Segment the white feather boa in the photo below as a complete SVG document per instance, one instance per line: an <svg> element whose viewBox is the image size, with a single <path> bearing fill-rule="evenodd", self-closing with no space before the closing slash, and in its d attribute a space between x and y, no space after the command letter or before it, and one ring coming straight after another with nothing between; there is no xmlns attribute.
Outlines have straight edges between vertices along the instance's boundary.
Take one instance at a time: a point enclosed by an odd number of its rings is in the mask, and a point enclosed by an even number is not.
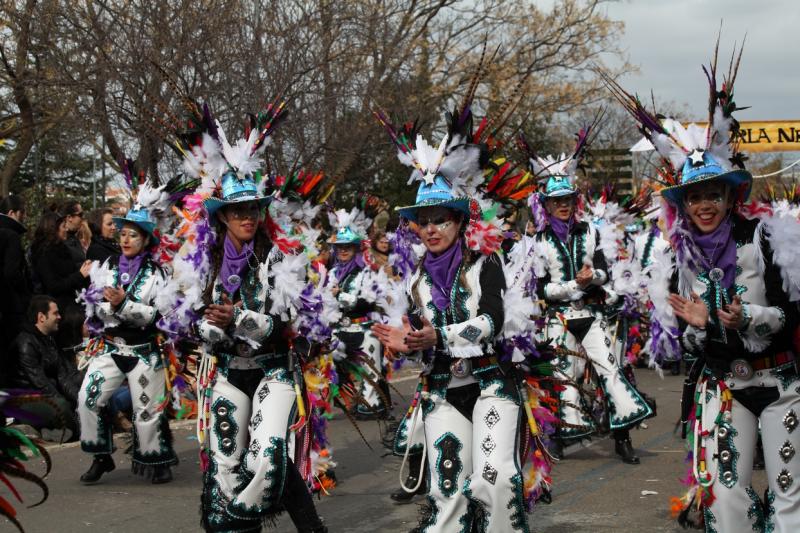
<svg viewBox="0 0 800 533"><path fill-rule="evenodd" d="M676 351L677 338L672 333L678 330L678 321L668 301L670 293L670 283L674 270L674 259L672 250L668 247L660 247L653 250L651 264L645 269L648 298L652 302L651 313L651 324L660 326L663 333L660 339L649 338L645 346L645 351L651 356L650 365L655 366L655 356L662 360L679 360L681 356L680 350Z"/></svg>
<svg viewBox="0 0 800 533"><path fill-rule="evenodd" d="M763 226L763 231L767 238L773 253L773 263L780 268L783 284L783 290L788 294L791 301L795 302L800 301L800 248L798 244L800 240L800 222L795 218L790 216L774 215L774 216L762 219L760 226Z"/></svg>

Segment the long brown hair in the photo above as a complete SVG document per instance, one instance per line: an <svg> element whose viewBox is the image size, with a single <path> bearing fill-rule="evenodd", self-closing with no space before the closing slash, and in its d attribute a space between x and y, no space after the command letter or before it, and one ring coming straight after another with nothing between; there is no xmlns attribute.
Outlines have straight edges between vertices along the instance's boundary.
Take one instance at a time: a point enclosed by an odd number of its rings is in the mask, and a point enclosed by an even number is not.
<svg viewBox="0 0 800 533"><path fill-rule="evenodd" d="M224 253L224 244L227 233L227 228L217 217L214 223L214 229L216 237L216 241L211 250L211 275L205 288L202 297L204 304L208 305L212 302L213 292L215 283L221 269ZM259 222L254 239L254 254L259 264L265 260L272 246L270 239L263 224Z"/></svg>

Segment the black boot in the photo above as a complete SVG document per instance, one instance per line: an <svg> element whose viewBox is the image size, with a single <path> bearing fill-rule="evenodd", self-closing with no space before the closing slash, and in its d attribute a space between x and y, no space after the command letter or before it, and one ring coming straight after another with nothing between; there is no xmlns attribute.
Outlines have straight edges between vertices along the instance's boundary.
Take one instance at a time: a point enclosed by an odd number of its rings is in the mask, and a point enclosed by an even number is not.
<svg viewBox="0 0 800 533"><path fill-rule="evenodd" d="M623 462L627 464L631 464L635 465L640 463L639 457L635 454L629 434L628 430L614 430L615 446L615 453L620 456Z"/></svg>
<svg viewBox="0 0 800 533"><path fill-rule="evenodd" d="M564 440L558 437L553 437L550 441L548 445L548 452L554 459L559 460L564 460Z"/></svg>
<svg viewBox="0 0 800 533"><path fill-rule="evenodd" d="M115 468L114 462L110 454L99 454L94 456L94 459L89 469L80 478L81 483L90 484L99 481L103 474L113 471Z"/></svg>
<svg viewBox="0 0 800 533"><path fill-rule="evenodd" d="M281 502L299 533L328 533L327 529L317 512L311 495L305 482L292 461L288 460L285 485Z"/></svg>
<svg viewBox="0 0 800 533"><path fill-rule="evenodd" d="M154 484L162 484L167 483L173 480L173 476L169 465L161 465L154 467L153 474L151 482Z"/></svg>
<svg viewBox="0 0 800 533"><path fill-rule="evenodd" d="M408 460L409 472L405 481L404 485L409 488L415 487L419 481L419 476L423 477L418 489L413 492L408 492L402 487L398 490L390 494L390 498L396 502L402 504L410 503L416 495L423 495L428 492L427 479L427 463L423 468L422 461L422 456L420 452L417 454L409 455Z"/></svg>

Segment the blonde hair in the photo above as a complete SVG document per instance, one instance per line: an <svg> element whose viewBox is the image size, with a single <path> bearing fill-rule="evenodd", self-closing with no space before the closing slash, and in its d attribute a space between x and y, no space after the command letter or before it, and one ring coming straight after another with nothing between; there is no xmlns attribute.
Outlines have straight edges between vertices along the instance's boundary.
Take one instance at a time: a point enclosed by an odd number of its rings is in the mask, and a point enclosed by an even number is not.
<svg viewBox="0 0 800 533"><path fill-rule="evenodd" d="M76 236L85 252L87 251L92 239L92 233L86 220L84 220L81 225L77 231Z"/></svg>

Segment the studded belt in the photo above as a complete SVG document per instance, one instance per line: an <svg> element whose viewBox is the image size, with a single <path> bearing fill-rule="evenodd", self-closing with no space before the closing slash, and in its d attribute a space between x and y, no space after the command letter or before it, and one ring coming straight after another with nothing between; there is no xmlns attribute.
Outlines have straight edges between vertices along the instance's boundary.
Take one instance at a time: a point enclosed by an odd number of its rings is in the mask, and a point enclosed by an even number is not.
<svg viewBox="0 0 800 533"><path fill-rule="evenodd" d="M141 344L134 345L126 344L123 339L117 338L108 339L107 337L104 341L109 350L121 356L128 357L137 357L147 356L154 351L155 347L154 343L150 342Z"/></svg>
<svg viewBox="0 0 800 533"><path fill-rule="evenodd" d="M364 324L372 320L368 317L359 317L353 318L344 316L340 321L340 326L344 328L348 327L352 325L357 325Z"/></svg>
<svg viewBox="0 0 800 533"><path fill-rule="evenodd" d="M752 378L755 372L773 368L796 361L794 353L790 351L786 351L770 356L749 360L739 358L734 360L730 364L730 372L735 378L743 380L748 380Z"/></svg>
<svg viewBox="0 0 800 533"><path fill-rule="evenodd" d="M453 377L460 378L465 378L471 375L472 371L492 365L497 365L498 361L496 356L485 356L487 357L467 358L457 358L452 360L450 364L450 371Z"/></svg>

